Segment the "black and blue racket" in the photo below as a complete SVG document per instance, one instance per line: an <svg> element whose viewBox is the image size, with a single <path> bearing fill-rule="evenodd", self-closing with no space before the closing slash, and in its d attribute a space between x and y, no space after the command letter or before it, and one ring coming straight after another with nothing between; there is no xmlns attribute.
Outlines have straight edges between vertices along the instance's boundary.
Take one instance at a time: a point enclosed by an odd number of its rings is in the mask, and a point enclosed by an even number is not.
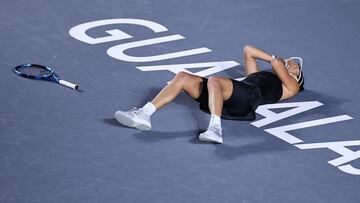
<svg viewBox="0 0 360 203"><path fill-rule="evenodd" d="M56 75L52 69L46 66L35 64L22 64L17 66L13 69L16 74L23 77L32 79L41 80L52 81L75 90L79 90L79 86L78 84L74 84L70 82L63 80L62 80Z"/></svg>

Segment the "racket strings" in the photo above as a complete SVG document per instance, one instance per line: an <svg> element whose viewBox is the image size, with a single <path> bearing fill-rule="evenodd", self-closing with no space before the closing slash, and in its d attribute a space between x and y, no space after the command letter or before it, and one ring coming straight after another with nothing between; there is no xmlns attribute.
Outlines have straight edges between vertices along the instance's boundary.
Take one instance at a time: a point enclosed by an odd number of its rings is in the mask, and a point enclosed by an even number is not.
<svg viewBox="0 0 360 203"><path fill-rule="evenodd" d="M18 68L18 71L24 74L31 76L39 76L50 75L52 72L49 70L48 70L45 68L34 66L30 66L32 67L22 67Z"/></svg>

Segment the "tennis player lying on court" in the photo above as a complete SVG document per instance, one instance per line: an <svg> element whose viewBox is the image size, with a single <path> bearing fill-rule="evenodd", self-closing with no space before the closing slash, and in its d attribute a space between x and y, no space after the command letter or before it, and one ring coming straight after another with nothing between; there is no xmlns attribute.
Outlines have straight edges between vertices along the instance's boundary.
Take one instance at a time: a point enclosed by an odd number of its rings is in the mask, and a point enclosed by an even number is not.
<svg viewBox="0 0 360 203"><path fill-rule="evenodd" d="M292 57L286 60L267 53L257 48L247 45L244 49L244 60L246 77L243 81L238 81L228 78L213 76L208 79L184 72L179 72L168 85L164 87L158 95L152 100L139 109L135 108L126 112L118 111L114 114L117 121L126 126L133 127L142 130L151 130L151 115L157 110L174 100L177 95L183 90L200 104L200 109L212 115L207 130L199 135L199 140L217 143L223 143L222 135L221 118L235 120L255 120L255 111L258 106L264 104L270 104L293 97L299 92L304 90L304 78L302 72L302 59L298 57ZM255 60L260 59L271 63L273 72L264 71L260 71Z"/></svg>

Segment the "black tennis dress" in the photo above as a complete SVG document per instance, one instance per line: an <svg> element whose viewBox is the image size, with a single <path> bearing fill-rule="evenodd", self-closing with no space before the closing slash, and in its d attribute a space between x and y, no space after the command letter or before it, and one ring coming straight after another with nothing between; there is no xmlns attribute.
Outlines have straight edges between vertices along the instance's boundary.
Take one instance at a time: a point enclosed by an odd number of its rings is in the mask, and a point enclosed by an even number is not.
<svg viewBox="0 0 360 203"><path fill-rule="evenodd" d="M259 105L276 103L281 99L283 91L282 88L282 83L276 74L266 71L262 71L253 73L248 76L242 81L238 81L231 79L233 86L233 92L231 96L228 100L224 101L221 118L229 120L255 120L256 116L255 111ZM199 97L195 100L200 103L200 109L207 113L210 113L208 105L208 96L207 79L203 78L202 92Z"/></svg>

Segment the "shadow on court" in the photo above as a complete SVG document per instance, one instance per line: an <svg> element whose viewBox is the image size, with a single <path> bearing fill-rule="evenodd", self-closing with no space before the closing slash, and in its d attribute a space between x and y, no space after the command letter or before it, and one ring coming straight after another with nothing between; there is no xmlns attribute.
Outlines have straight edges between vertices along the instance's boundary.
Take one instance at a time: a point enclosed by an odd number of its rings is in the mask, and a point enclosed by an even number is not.
<svg viewBox="0 0 360 203"><path fill-rule="evenodd" d="M297 150L295 148L289 145L284 145L284 143L276 140L273 138L271 139L267 139L263 141L258 142L239 146L231 145L225 143L221 145L215 145L216 148L215 153L218 157L220 157L225 160L233 160L239 158L239 157L254 154L272 154L272 152L289 151ZM241 137L238 138L241 139Z"/></svg>
<svg viewBox="0 0 360 203"><path fill-rule="evenodd" d="M273 152L295 150L293 146L286 145L281 141L276 139L271 136L257 136L258 132L250 133L248 129L247 132L238 136L232 136L232 140L236 139L240 139L240 143L237 147L235 144L230 145L226 142L222 144L214 144L200 141L198 138L198 134L206 130L204 129L185 131L166 132L154 131L139 131L135 129L136 133L133 134L134 137L144 143L149 143L149 144L166 140L181 138L189 138L189 144L204 145L213 145L215 148L215 155L225 160L232 160L244 156L252 154L265 153L269 153ZM120 125L114 118L104 118L103 121L107 124L115 127L126 128L130 127ZM257 140L255 143L241 144L241 139L247 139L244 137L253 137L256 136ZM230 133L226 135L225 139L230 137Z"/></svg>

